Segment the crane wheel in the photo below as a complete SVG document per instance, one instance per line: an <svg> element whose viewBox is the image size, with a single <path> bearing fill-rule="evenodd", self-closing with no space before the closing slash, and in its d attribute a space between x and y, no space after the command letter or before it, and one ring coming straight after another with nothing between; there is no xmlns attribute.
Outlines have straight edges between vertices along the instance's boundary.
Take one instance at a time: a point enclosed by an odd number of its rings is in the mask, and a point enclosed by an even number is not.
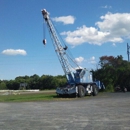
<svg viewBox="0 0 130 130"><path fill-rule="evenodd" d="M85 88L81 85L79 85L78 88L78 96L80 97L84 97L86 92Z"/></svg>
<svg viewBox="0 0 130 130"><path fill-rule="evenodd" d="M95 96L98 94L98 87L95 85L93 85L92 88L93 90L92 95Z"/></svg>

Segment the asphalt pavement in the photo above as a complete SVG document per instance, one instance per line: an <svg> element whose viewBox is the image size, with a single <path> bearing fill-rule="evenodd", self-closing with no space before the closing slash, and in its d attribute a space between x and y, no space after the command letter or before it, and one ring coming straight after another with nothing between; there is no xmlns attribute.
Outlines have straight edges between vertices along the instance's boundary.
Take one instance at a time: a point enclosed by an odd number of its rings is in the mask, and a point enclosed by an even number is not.
<svg viewBox="0 0 130 130"><path fill-rule="evenodd" d="M104 93L94 97L93 96L85 98L79 99L80 98L74 99L68 99L63 101L59 101L29 102L4 103L0 103L0 130L130 130L130 94L129 92L125 93L119 92L121 93Z"/></svg>

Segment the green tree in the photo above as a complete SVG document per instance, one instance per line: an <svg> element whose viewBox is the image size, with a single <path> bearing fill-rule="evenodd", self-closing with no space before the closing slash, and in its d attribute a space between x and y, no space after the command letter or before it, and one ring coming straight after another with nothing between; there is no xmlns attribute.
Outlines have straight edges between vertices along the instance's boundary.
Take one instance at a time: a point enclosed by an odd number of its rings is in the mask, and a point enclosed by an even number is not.
<svg viewBox="0 0 130 130"><path fill-rule="evenodd" d="M6 84L3 80L1 83L0 81L0 90L6 90L7 88Z"/></svg>
<svg viewBox="0 0 130 130"><path fill-rule="evenodd" d="M32 89L39 89L41 87L39 86L40 84L39 85L40 77L36 74L32 75L34 76L30 76L30 80L27 82L29 82L28 85L29 83L29 88Z"/></svg>
<svg viewBox="0 0 130 130"><path fill-rule="evenodd" d="M117 85L121 86L122 88L126 86L130 86L130 63L127 61L123 60L123 58L121 55L116 57L112 56L104 56L100 57L100 62L99 60L100 67L101 68L96 70L94 72L93 70L93 74L94 78L101 80L105 85L107 89L108 90L112 91Z"/></svg>

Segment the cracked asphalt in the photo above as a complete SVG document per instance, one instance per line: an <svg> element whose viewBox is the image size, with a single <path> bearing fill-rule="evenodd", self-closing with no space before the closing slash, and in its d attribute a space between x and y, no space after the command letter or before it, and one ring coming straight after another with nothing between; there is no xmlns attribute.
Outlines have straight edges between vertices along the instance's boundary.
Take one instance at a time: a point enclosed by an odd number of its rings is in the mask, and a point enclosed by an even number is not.
<svg viewBox="0 0 130 130"><path fill-rule="evenodd" d="M61 101L29 102L24 102L0 103L0 130L130 130L130 94L129 92L125 93L107 93L99 94L98 96L79 99L73 99Z"/></svg>

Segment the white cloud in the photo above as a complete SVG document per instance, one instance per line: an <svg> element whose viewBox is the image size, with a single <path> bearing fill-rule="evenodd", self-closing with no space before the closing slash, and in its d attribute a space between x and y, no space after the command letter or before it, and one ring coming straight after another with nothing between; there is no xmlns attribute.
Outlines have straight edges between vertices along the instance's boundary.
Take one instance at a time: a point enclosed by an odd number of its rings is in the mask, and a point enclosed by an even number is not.
<svg viewBox="0 0 130 130"><path fill-rule="evenodd" d="M96 60L94 56L93 56L89 59L89 63L94 64L96 64Z"/></svg>
<svg viewBox="0 0 130 130"><path fill-rule="evenodd" d="M93 56L89 59L91 60L95 60L95 57Z"/></svg>
<svg viewBox="0 0 130 130"><path fill-rule="evenodd" d="M101 21L96 22L95 25L98 27L88 27L85 25L82 26L73 31L63 32L62 31L61 35L65 35L66 37L65 39L67 43L72 44L70 45L76 46L87 42L87 43L91 44L102 45L102 44L107 42L116 43L124 42L122 41L126 38L130 38L130 13L117 13L113 14L109 12L103 16L100 17Z"/></svg>
<svg viewBox="0 0 130 130"><path fill-rule="evenodd" d="M19 49L16 50L12 49L5 49L7 50L3 50L2 53L2 54L7 55L26 55L27 54L25 50Z"/></svg>
<svg viewBox="0 0 130 130"><path fill-rule="evenodd" d="M115 42L114 44L113 42L112 46L116 46Z"/></svg>
<svg viewBox="0 0 130 130"><path fill-rule="evenodd" d="M104 9L110 8L108 9L112 8L112 6L104 5L106 6L102 6L101 8L106 8Z"/></svg>
<svg viewBox="0 0 130 130"><path fill-rule="evenodd" d="M80 63L84 61L84 58L80 56L81 57L75 58L75 61L78 63Z"/></svg>
<svg viewBox="0 0 130 130"><path fill-rule="evenodd" d="M54 21L59 22L63 22L65 24L74 24L75 18L74 16L68 15L70 16L65 16L57 17L53 18Z"/></svg>
<svg viewBox="0 0 130 130"><path fill-rule="evenodd" d="M106 41L106 39L105 39L108 34L109 36L109 33L108 32L104 32L98 31L99 30L93 27L86 27L84 24L83 26L72 32L68 31L69 32L62 32L61 35L67 35L66 39L65 37L66 42L67 42L74 46L79 45L83 43L87 42L91 44L95 44L99 45L103 44L101 43Z"/></svg>

